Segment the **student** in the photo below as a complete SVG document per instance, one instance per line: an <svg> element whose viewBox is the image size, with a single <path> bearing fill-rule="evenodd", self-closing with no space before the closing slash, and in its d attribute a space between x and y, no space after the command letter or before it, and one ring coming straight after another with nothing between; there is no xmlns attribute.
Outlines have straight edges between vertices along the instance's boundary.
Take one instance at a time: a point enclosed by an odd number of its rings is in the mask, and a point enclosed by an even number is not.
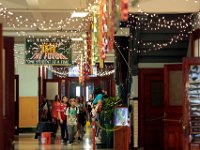
<svg viewBox="0 0 200 150"><path fill-rule="evenodd" d="M68 100L66 96L63 96L60 104L58 107L58 115L61 131L61 138L62 142L67 142L68 138L67 122L67 121L66 117L67 118L65 113L67 109L68 105L67 107L67 102Z"/></svg>
<svg viewBox="0 0 200 150"><path fill-rule="evenodd" d="M86 109L84 105L84 98L82 95L81 97L77 97L77 103L76 107L77 107L79 111L78 118L78 124L77 128L79 129L77 129L78 133L78 140L81 140L85 132L85 126L87 118L86 115Z"/></svg>
<svg viewBox="0 0 200 150"><path fill-rule="evenodd" d="M101 88L96 88L94 91L94 95L95 97L92 103L92 117L97 118L98 118L98 114L101 112L103 103L103 93Z"/></svg>
<svg viewBox="0 0 200 150"><path fill-rule="evenodd" d="M93 94L90 94L89 97L89 99L86 106L87 106L87 112L88 112L87 116L90 123L91 125L92 123L92 112L91 114L92 110L92 106L93 98Z"/></svg>
<svg viewBox="0 0 200 150"><path fill-rule="evenodd" d="M58 119L58 114L57 110L59 105L60 105L60 102L59 95L57 95L56 94L55 99L52 103L52 108L51 112L52 122L57 123Z"/></svg>
<svg viewBox="0 0 200 150"><path fill-rule="evenodd" d="M67 116L67 123L68 129L69 139L69 143L73 143L75 135L77 131L77 116L79 113L79 111L77 107L76 106L76 101L73 97L70 101L71 106L67 108L66 114Z"/></svg>
<svg viewBox="0 0 200 150"><path fill-rule="evenodd" d="M100 125L102 124L102 119L103 119L100 114L103 108L103 93L101 88L97 88L94 90L94 94L95 98L92 103L93 104L92 113L92 117L93 117L97 120ZM100 128L98 127L96 127L96 137L98 137L100 132Z"/></svg>
<svg viewBox="0 0 200 150"><path fill-rule="evenodd" d="M42 121L51 121L51 103L45 98L44 98L42 106L42 118L41 116Z"/></svg>

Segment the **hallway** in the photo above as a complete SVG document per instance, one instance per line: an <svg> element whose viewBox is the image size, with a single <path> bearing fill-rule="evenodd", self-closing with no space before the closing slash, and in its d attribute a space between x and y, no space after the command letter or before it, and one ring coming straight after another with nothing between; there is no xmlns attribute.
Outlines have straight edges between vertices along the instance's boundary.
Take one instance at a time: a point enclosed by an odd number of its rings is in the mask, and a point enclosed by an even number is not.
<svg viewBox="0 0 200 150"><path fill-rule="evenodd" d="M55 144L48 145L44 145L40 144L39 143L38 139L34 139L35 134L33 133L20 134L20 135L15 137L14 149L17 150L92 150L91 132L89 127L86 128L86 133L83 138L83 140L79 141L78 142L77 138L73 144L62 144L60 141L60 131L59 129L58 134L55 141ZM113 150L111 149L103 149L106 150ZM98 148L97 148L95 149L102 150Z"/></svg>

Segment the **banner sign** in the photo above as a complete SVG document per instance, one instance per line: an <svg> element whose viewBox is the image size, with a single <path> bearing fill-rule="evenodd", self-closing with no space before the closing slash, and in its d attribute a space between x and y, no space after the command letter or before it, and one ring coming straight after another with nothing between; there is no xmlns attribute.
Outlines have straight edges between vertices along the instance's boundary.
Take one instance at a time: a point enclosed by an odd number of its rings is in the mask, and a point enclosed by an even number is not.
<svg viewBox="0 0 200 150"><path fill-rule="evenodd" d="M53 64L60 65L71 65L72 63L71 56L72 58L71 44L71 40L67 39L55 38L28 38L30 39L26 39L26 58L25 60L26 64L44 64L49 65Z"/></svg>

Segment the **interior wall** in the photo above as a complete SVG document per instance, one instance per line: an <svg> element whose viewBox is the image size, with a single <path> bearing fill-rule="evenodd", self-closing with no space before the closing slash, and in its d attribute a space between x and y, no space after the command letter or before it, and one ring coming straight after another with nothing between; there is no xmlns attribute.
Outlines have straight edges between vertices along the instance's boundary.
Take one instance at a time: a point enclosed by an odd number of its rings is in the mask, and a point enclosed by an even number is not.
<svg viewBox="0 0 200 150"><path fill-rule="evenodd" d="M19 127L22 128L35 128L38 122L38 97L31 96L29 97L20 97L19 100Z"/></svg>
<svg viewBox="0 0 200 150"><path fill-rule="evenodd" d="M19 76L19 128L31 128L36 127L38 120L38 101L39 103L38 96L38 66L29 65L17 64L15 67L15 74L18 74Z"/></svg>

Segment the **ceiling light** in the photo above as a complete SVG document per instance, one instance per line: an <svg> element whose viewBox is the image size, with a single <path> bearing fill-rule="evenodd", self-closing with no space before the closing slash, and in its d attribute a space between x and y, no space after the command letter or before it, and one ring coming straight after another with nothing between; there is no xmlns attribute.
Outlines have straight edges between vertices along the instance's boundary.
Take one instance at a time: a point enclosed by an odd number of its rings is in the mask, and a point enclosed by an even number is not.
<svg viewBox="0 0 200 150"><path fill-rule="evenodd" d="M83 41L83 38L71 38L72 41Z"/></svg>
<svg viewBox="0 0 200 150"><path fill-rule="evenodd" d="M82 17L80 18L85 17L87 16L89 12L73 12L71 16L71 18L78 17Z"/></svg>

